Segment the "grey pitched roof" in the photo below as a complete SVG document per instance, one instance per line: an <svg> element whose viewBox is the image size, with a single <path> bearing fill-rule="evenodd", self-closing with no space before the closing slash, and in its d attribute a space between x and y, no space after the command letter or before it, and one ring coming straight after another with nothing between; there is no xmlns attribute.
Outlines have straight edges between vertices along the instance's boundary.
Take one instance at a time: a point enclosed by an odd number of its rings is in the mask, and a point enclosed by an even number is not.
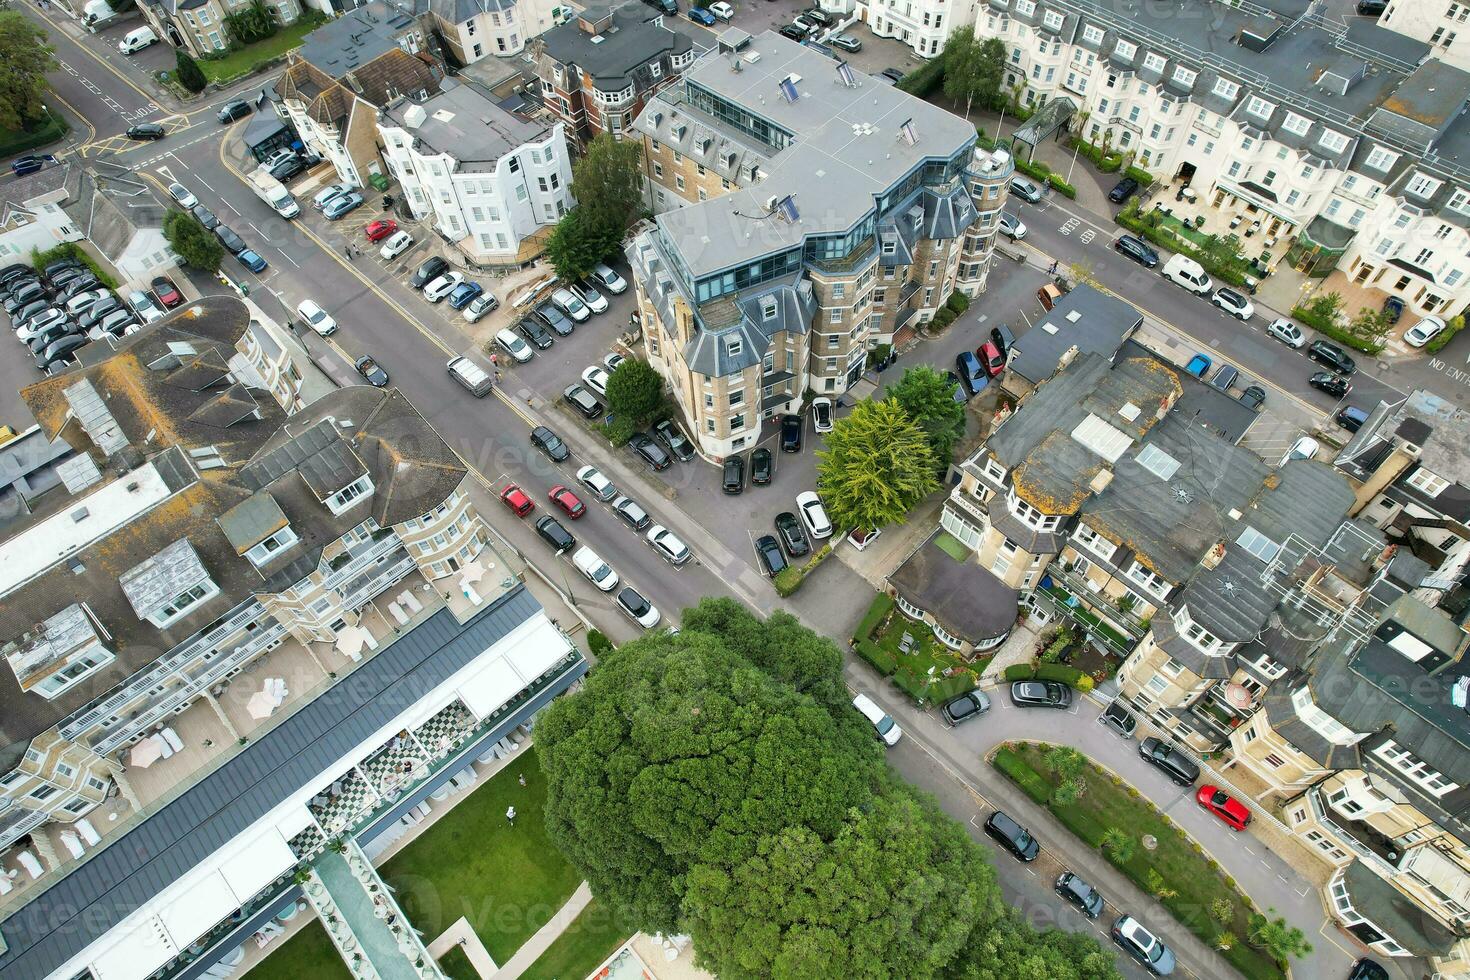
<svg viewBox="0 0 1470 980"><path fill-rule="evenodd" d="M942 196L931 189L926 189L922 198L925 216L923 238L947 240L960 237L977 216L977 212L967 190L961 186Z"/></svg>
<svg viewBox="0 0 1470 980"><path fill-rule="evenodd" d="M544 32L539 38L547 55L563 65L573 65L592 78L597 88L605 90L621 90L641 76L647 83L655 80L646 72L646 65L689 50L693 44L688 36L660 23L653 23L653 15L640 3L628 3L609 12L606 7L588 7L579 17ZM596 21L608 16L611 29L595 35L583 29L583 23Z"/></svg>
<svg viewBox="0 0 1470 980"><path fill-rule="evenodd" d="M1075 346L1082 353L1095 353L1111 359L1125 341L1142 323L1142 314L1124 300L1103 293L1087 284L1080 284L1066 294L1032 327L1019 335L1007 365L1008 370L1035 384L1055 373L1065 352Z"/></svg>
<svg viewBox="0 0 1470 980"><path fill-rule="evenodd" d="M7 949L0 957L0 972L9 980L44 980L79 949L106 932L307 783L386 724L406 706L418 700L541 610L540 605L519 584L461 627L446 608L387 645L352 672L350 683L340 683L310 702L30 902L0 925Z"/></svg>
<svg viewBox="0 0 1470 980"><path fill-rule="evenodd" d="M148 617L183 592L206 581L209 575L192 545L186 538L181 538L119 576L118 583L140 619Z"/></svg>
<svg viewBox="0 0 1470 980"><path fill-rule="evenodd" d="M221 529L238 554L243 554L256 544L271 536L289 523L284 511L267 491L258 491L217 518Z"/></svg>
<svg viewBox="0 0 1470 980"><path fill-rule="evenodd" d="M386 111L392 122L407 129L423 143L423 153L444 152L459 162L495 163L502 157L527 143L539 140L548 132L548 126L505 110L492 94L474 83L445 79L437 92L420 104L406 99L395 103ZM418 126L408 126L405 115L414 107L420 108L425 116Z"/></svg>
<svg viewBox="0 0 1470 980"><path fill-rule="evenodd" d="M304 37L298 55L336 79L397 47L399 36L415 28L410 10L374 0L364 5L333 18Z"/></svg>
<svg viewBox="0 0 1470 980"><path fill-rule="evenodd" d="M1018 593L1006 586L988 570L972 561L956 560L937 545L936 539L942 531L935 531L902 565L889 575L889 583L907 600L930 614L950 633L974 644L1006 634L1015 624L1018 611Z"/></svg>
<svg viewBox="0 0 1470 980"><path fill-rule="evenodd" d="M366 473L366 468L351 447L339 436L336 421L325 419L279 446L261 454L241 470L241 481L252 490L262 490L292 471L297 471L319 499L325 499Z"/></svg>
<svg viewBox="0 0 1470 980"><path fill-rule="evenodd" d="M1001 464L1009 469L1017 465L1056 428L1066 427L1068 431L1080 418L1080 402L1110 368L1108 357L1085 353L1073 361L1071 365L1034 391L991 435L986 444Z"/></svg>

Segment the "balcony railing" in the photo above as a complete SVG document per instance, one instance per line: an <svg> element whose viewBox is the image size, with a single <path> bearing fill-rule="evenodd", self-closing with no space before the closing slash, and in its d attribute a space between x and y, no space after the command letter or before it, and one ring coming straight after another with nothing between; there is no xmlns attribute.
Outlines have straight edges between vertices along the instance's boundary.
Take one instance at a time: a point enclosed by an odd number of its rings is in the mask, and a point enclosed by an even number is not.
<svg viewBox="0 0 1470 980"><path fill-rule="evenodd" d="M1065 614L1080 626L1088 637L1120 657L1127 657L1134 645L1133 641L1102 619L1085 605L1082 600L1057 583L1049 571L1042 579L1043 584L1035 591L1050 598L1058 611Z"/></svg>
<svg viewBox="0 0 1470 980"><path fill-rule="evenodd" d="M949 501L954 503L983 523L981 527L988 526L988 516L982 503L972 494L961 491L956 491L951 494Z"/></svg>
<svg viewBox="0 0 1470 980"><path fill-rule="evenodd" d="M1348 829L1348 824L1364 829L1364 825L1353 821L1339 820L1322 797L1321 791L1315 788L1308 791L1308 799L1317 820L1332 830L1340 842L1368 864L1378 874L1386 879L1394 877L1398 872L1396 864L1402 855L1384 835L1363 833L1362 838Z"/></svg>
<svg viewBox="0 0 1470 980"><path fill-rule="evenodd" d="M1099 616L1135 639L1141 638L1149 629L1149 623L1132 611L1120 609L1114 602L1091 587L1085 578L1058 561L1048 568L1048 574L1089 605Z"/></svg>

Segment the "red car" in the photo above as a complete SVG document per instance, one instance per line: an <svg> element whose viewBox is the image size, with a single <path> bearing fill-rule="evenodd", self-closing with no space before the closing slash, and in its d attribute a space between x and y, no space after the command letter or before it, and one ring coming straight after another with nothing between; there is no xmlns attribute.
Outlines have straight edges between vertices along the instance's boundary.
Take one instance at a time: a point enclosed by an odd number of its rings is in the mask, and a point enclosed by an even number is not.
<svg viewBox="0 0 1470 980"><path fill-rule="evenodd" d="M1218 817L1235 831L1242 831L1250 823L1252 816L1249 810L1237 800L1212 785L1202 785L1197 792L1196 797L1198 804Z"/></svg>
<svg viewBox="0 0 1470 980"><path fill-rule="evenodd" d="M510 483L502 491L499 498L519 517L524 517L534 509L534 503L516 484Z"/></svg>
<svg viewBox="0 0 1470 980"><path fill-rule="evenodd" d="M396 221L389 219L378 219L365 226L365 234L368 242L377 242L395 233L399 229Z"/></svg>
<svg viewBox="0 0 1470 980"><path fill-rule="evenodd" d="M181 304L182 296L169 278L165 276L158 276L151 281L151 289L154 295L165 309L171 309Z"/></svg>
<svg viewBox="0 0 1470 980"><path fill-rule="evenodd" d="M564 486L558 484L549 491L548 498L565 512L569 518L574 519L580 518L585 512L586 508L582 501L570 490Z"/></svg>
<svg viewBox="0 0 1470 980"><path fill-rule="evenodd" d="M1004 370L1005 359L996 344L988 341L975 351L978 358L991 378L999 377Z"/></svg>

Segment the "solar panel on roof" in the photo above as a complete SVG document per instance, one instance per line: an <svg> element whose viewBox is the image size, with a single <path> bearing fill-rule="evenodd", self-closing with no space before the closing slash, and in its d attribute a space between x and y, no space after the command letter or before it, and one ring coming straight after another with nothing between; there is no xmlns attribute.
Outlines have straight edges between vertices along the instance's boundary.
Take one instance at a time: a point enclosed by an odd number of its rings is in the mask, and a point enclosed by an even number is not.
<svg viewBox="0 0 1470 980"><path fill-rule="evenodd" d="M784 99L789 103L794 103L799 100L799 94L794 83L789 76L782 79L779 83L779 88Z"/></svg>
<svg viewBox="0 0 1470 980"><path fill-rule="evenodd" d="M837 71L839 78L843 84L849 87L857 87L857 81L854 73L850 65L843 61L837 62Z"/></svg>

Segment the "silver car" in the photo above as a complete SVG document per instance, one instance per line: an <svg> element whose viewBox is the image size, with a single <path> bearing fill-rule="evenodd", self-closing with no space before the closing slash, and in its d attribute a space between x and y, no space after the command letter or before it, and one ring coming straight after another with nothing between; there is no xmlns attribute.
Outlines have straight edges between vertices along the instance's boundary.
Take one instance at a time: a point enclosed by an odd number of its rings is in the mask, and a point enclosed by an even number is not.
<svg viewBox="0 0 1470 980"><path fill-rule="evenodd" d="M577 322L586 322L592 313L587 304L569 289L565 288L558 288L552 294L551 298L554 304Z"/></svg>

